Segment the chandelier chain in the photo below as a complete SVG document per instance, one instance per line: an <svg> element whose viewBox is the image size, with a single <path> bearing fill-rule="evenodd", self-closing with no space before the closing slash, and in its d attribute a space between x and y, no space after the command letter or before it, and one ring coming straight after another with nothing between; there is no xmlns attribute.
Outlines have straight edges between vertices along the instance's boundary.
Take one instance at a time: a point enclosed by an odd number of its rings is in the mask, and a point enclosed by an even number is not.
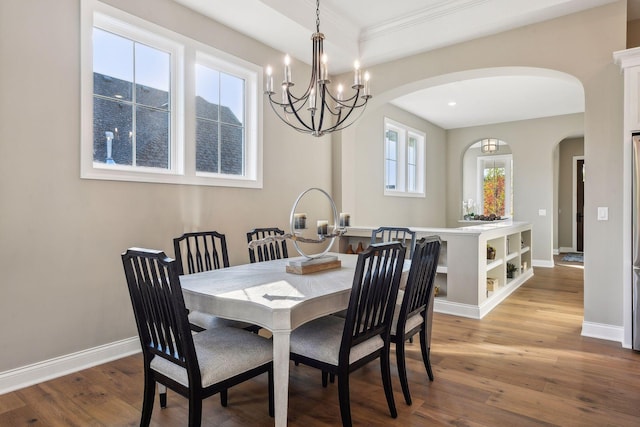
<svg viewBox="0 0 640 427"><path fill-rule="evenodd" d="M320 31L320 21L319 0L316 0L316 32L319 33Z"/></svg>

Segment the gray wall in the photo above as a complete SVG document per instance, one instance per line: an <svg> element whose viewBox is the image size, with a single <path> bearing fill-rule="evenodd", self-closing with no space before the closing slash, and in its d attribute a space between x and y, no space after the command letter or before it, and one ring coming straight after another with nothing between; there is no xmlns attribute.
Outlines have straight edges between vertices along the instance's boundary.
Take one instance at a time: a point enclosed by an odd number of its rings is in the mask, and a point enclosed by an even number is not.
<svg viewBox="0 0 640 427"><path fill-rule="evenodd" d="M0 270L2 274L0 309L2 347L12 349L0 358L0 372L135 336L135 328L118 254L131 245L169 249L171 238L187 230L216 228L229 236L231 264L247 263L244 231L258 225L286 225L291 204L302 190L314 186L332 190L342 209L352 211L356 225L387 223L437 226L446 224L459 214L461 152L476 136L444 131L386 105L389 99L436 82L439 76L483 68L521 66L559 70L577 77L585 87L586 113L568 127L584 129L586 160L590 166L586 197L585 276L585 321L615 326L622 326L621 195L610 189L622 187L622 78L610 54L625 47L625 1L371 68L376 95L362 120L327 143L299 135L275 119L264 105L264 189L256 190L81 180L79 176L80 116L79 0L5 0L0 3L0 193ZM382 116L386 115L427 132L427 199L388 200L382 196L381 159ZM112 5L260 65L277 62L282 54L167 0L107 0ZM496 135L512 144L514 163L526 163L516 181L534 180L543 190L520 193L535 195L517 210L536 213L540 207L555 208L543 191L552 191L552 149L562 139L573 135L548 131L545 141L529 141L530 147L515 148L511 135ZM533 257L545 257L551 250L551 237L537 239ZM596 206L609 206L609 221L596 221ZM535 228L551 236L551 226L531 217ZM301 63L293 64L304 75Z"/></svg>
<svg viewBox="0 0 640 427"><path fill-rule="evenodd" d="M511 150L513 161L514 220L532 222L532 258L538 265L551 264L553 260L553 213L555 206L553 195L554 182L553 151L556 145L567 136L583 133L584 119L583 113L554 117L474 127L462 128L449 131L447 140L448 158L447 179L449 183L447 221L447 226L456 226L459 219L460 206L463 199L461 166L463 157L470 145L483 135L489 135L508 142ZM540 209L546 210L546 216L539 216Z"/></svg>
<svg viewBox="0 0 640 427"><path fill-rule="evenodd" d="M256 226L287 226L292 204L300 192L310 187L320 187L331 191L331 145L327 137L322 141L302 135L284 126L264 104L264 188L260 190L86 180L80 180L80 0L3 0L0 4L0 172L0 269L2 273L0 307L0 334L3 349L12 349L0 358L0 372L135 336L136 331L119 255L129 246L138 246L164 249L172 257L171 240L186 231L214 229L227 234L231 265L248 263L245 232ZM109 4L260 65L280 61L282 54L167 0L109 0ZM295 67L301 75L306 74L306 67L296 62Z"/></svg>
<svg viewBox="0 0 640 427"><path fill-rule="evenodd" d="M530 140L518 150L512 143L515 138L493 135L510 142L514 153L514 180L522 184L529 181L534 187L530 190L519 191L516 197L516 212L523 212L522 219L532 221L536 233L533 257L551 262L553 246L553 213L556 208L554 194L554 149L562 139L584 135L586 162L590 165L585 202L585 227L588 231L585 237L585 322L622 328L622 195L610 189L622 188L623 79L619 70L613 63L612 52L625 48L626 26L626 1L621 0L598 8L463 43L372 67L370 71L375 80L374 105L381 105L398 96L423 88L482 74L497 67L531 67L559 71L575 77L582 83L585 93L585 114L574 117L575 123L566 129L567 133L536 128L546 137L542 140ZM447 175L442 184L447 188L447 225L459 215L461 199L459 179L463 148L479 136L470 134L465 143L451 144L456 131L447 132ZM342 175L334 174L334 188L341 181L342 200L348 199L360 191L372 193L374 187L361 188L357 177L375 173L382 163L364 164L362 168L348 175L344 174L347 146L358 143L364 121L340 135ZM596 221L597 206L608 206L609 221ZM386 211L373 212L371 222L378 223ZM525 134L529 127L513 130L514 136ZM537 217L538 209L546 209L547 217ZM598 243L608 241L607 247Z"/></svg>

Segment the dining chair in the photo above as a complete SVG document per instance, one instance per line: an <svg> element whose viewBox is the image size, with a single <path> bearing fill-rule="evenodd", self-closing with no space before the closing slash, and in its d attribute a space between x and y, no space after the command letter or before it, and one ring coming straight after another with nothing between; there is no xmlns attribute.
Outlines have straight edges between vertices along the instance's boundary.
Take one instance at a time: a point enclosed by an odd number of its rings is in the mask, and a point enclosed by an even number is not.
<svg viewBox="0 0 640 427"><path fill-rule="evenodd" d="M260 336L237 328L225 327L214 328L193 335L190 327L179 278L179 269L175 260L167 257L164 252L146 249L131 248L121 255L143 354L144 372L144 386L143 403L140 426L148 426L152 415L156 385L163 385L164 394L160 396L161 407L166 407L166 387L189 399L188 426L200 426L202 415L202 400L219 392L222 406L227 406L229 388L263 373L268 373L269 414L273 417L273 370L271 341Z"/></svg>
<svg viewBox="0 0 640 427"><path fill-rule="evenodd" d="M252 263L279 259L288 258L286 239L279 242L277 241L271 241L258 245L254 248L249 247L248 249L250 262ZM271 228L256 228L247 233L247 243L250 243L255 240L261 240L267 238L285 234L285 232L278 228L273 227Z"/></svg>
<svg viewBox="0 0 640 427"><path fill-rule="evenodd" d="M225 235L216 231L187 232L181 236L173 239L174 252L179 275L199 273L216 269L229 267L229 262ZM198 332L220 326L231 326L251 329L255 327L247 323L228 320L199 311L190 311L189 316L192 330Z"/></svg>
<svg viewBox="0 0 640 427"><path fill-rule="evenodd" d="M412 258L416 242L416 233L408 228L404 227L380 227L372 231L371 240L371 244L378 242L398 241L404 244L408 249L407 257Z"/></svg>
<svg viewBox="0 0 640 427"><path fill-rule="evenodd" d="M402 272L406 248L400 242L374 244L359 254L355 271L346 317L326 316L307 323L292 331L290 339L290 358L294 361L322 370L322 385L326 388L328 373L337 376L340 408L343 427L351 426L351 416L349 390L349 373L379 357L383 386L390 413L393 418L397 417L391 382L389 360L390 328Z"/></svg>
<svg viewBox="0 0 640 427"><path fill-rule="evenodd" d="M405 288L399 291L391 327L390 341L395 344L398 373L405 400L408 406L412 404L407 378L405 355L405 342L415 335L419 333L423 361L430 381L434 380L430 359L430 343L433 313L434 285L440 250L441 240L439 236L429 236L421 239L417 242L411 262L409 274Z"/></svg>

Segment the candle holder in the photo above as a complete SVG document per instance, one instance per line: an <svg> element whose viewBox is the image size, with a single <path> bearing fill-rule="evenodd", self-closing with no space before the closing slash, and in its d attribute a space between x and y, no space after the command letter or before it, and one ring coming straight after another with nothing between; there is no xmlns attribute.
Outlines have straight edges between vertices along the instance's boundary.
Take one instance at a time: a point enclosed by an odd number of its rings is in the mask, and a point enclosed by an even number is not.
<svg viewBox="0 0 640 427"><path fill-rule="evenodd" d="M298 253L308 259L318 259L324 257L333 245L335 238L343 235L346 231L346 226L339 226L339 215L335 204L331 196L325 191L319 188L312 187L304 191L298 196L293 205L290 215L290 223L291 235L296 237L291 239ZM332 220L324 220L318 221L317 240L305 238L297 236L301 229L295 226L300 224L300 214L296 214L296 209L301 199L308 193L313 191L318 191L324 195L328 200L330 204L332 212ZM322 243L326 241L331 238L330 242L322 252L314 254L307 254L299 246L298 242L311 243ZM330 228L334 231L329 233ZM329 224L333 224L332 228Z"/></svg>

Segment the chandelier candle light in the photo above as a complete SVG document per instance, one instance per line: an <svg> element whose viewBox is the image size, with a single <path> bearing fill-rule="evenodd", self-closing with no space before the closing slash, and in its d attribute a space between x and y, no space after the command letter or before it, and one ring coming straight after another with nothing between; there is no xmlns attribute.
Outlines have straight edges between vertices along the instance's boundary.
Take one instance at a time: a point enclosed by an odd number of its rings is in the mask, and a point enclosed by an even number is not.
<svg viewBox="0 0 640 427"><path fill-rule="evenodd" d="M284 66L284 79L282 83L282 94L281 103L274 98L273 69L268 65L266 69L266 88L265 93L268 97L272 108L278 117L290 126L298 131L319 137L332 132L342 130L354 123L364 110L368 101L372 96L370 90L370 77L368 72L364 72L364 79L358 60L354 65L354 76L352 89L356 92L346 99L342 84L338 84L335 96L329 89L330 82L328 70L327 57L323 50L324 33L320 33L319 0L316 0L316 31L311 37L313 45L310 82L304 94L298 97L291 92L293 82L289 55L285 55ZM355 109L360 111L357 116L351 116Z"/></svg>

